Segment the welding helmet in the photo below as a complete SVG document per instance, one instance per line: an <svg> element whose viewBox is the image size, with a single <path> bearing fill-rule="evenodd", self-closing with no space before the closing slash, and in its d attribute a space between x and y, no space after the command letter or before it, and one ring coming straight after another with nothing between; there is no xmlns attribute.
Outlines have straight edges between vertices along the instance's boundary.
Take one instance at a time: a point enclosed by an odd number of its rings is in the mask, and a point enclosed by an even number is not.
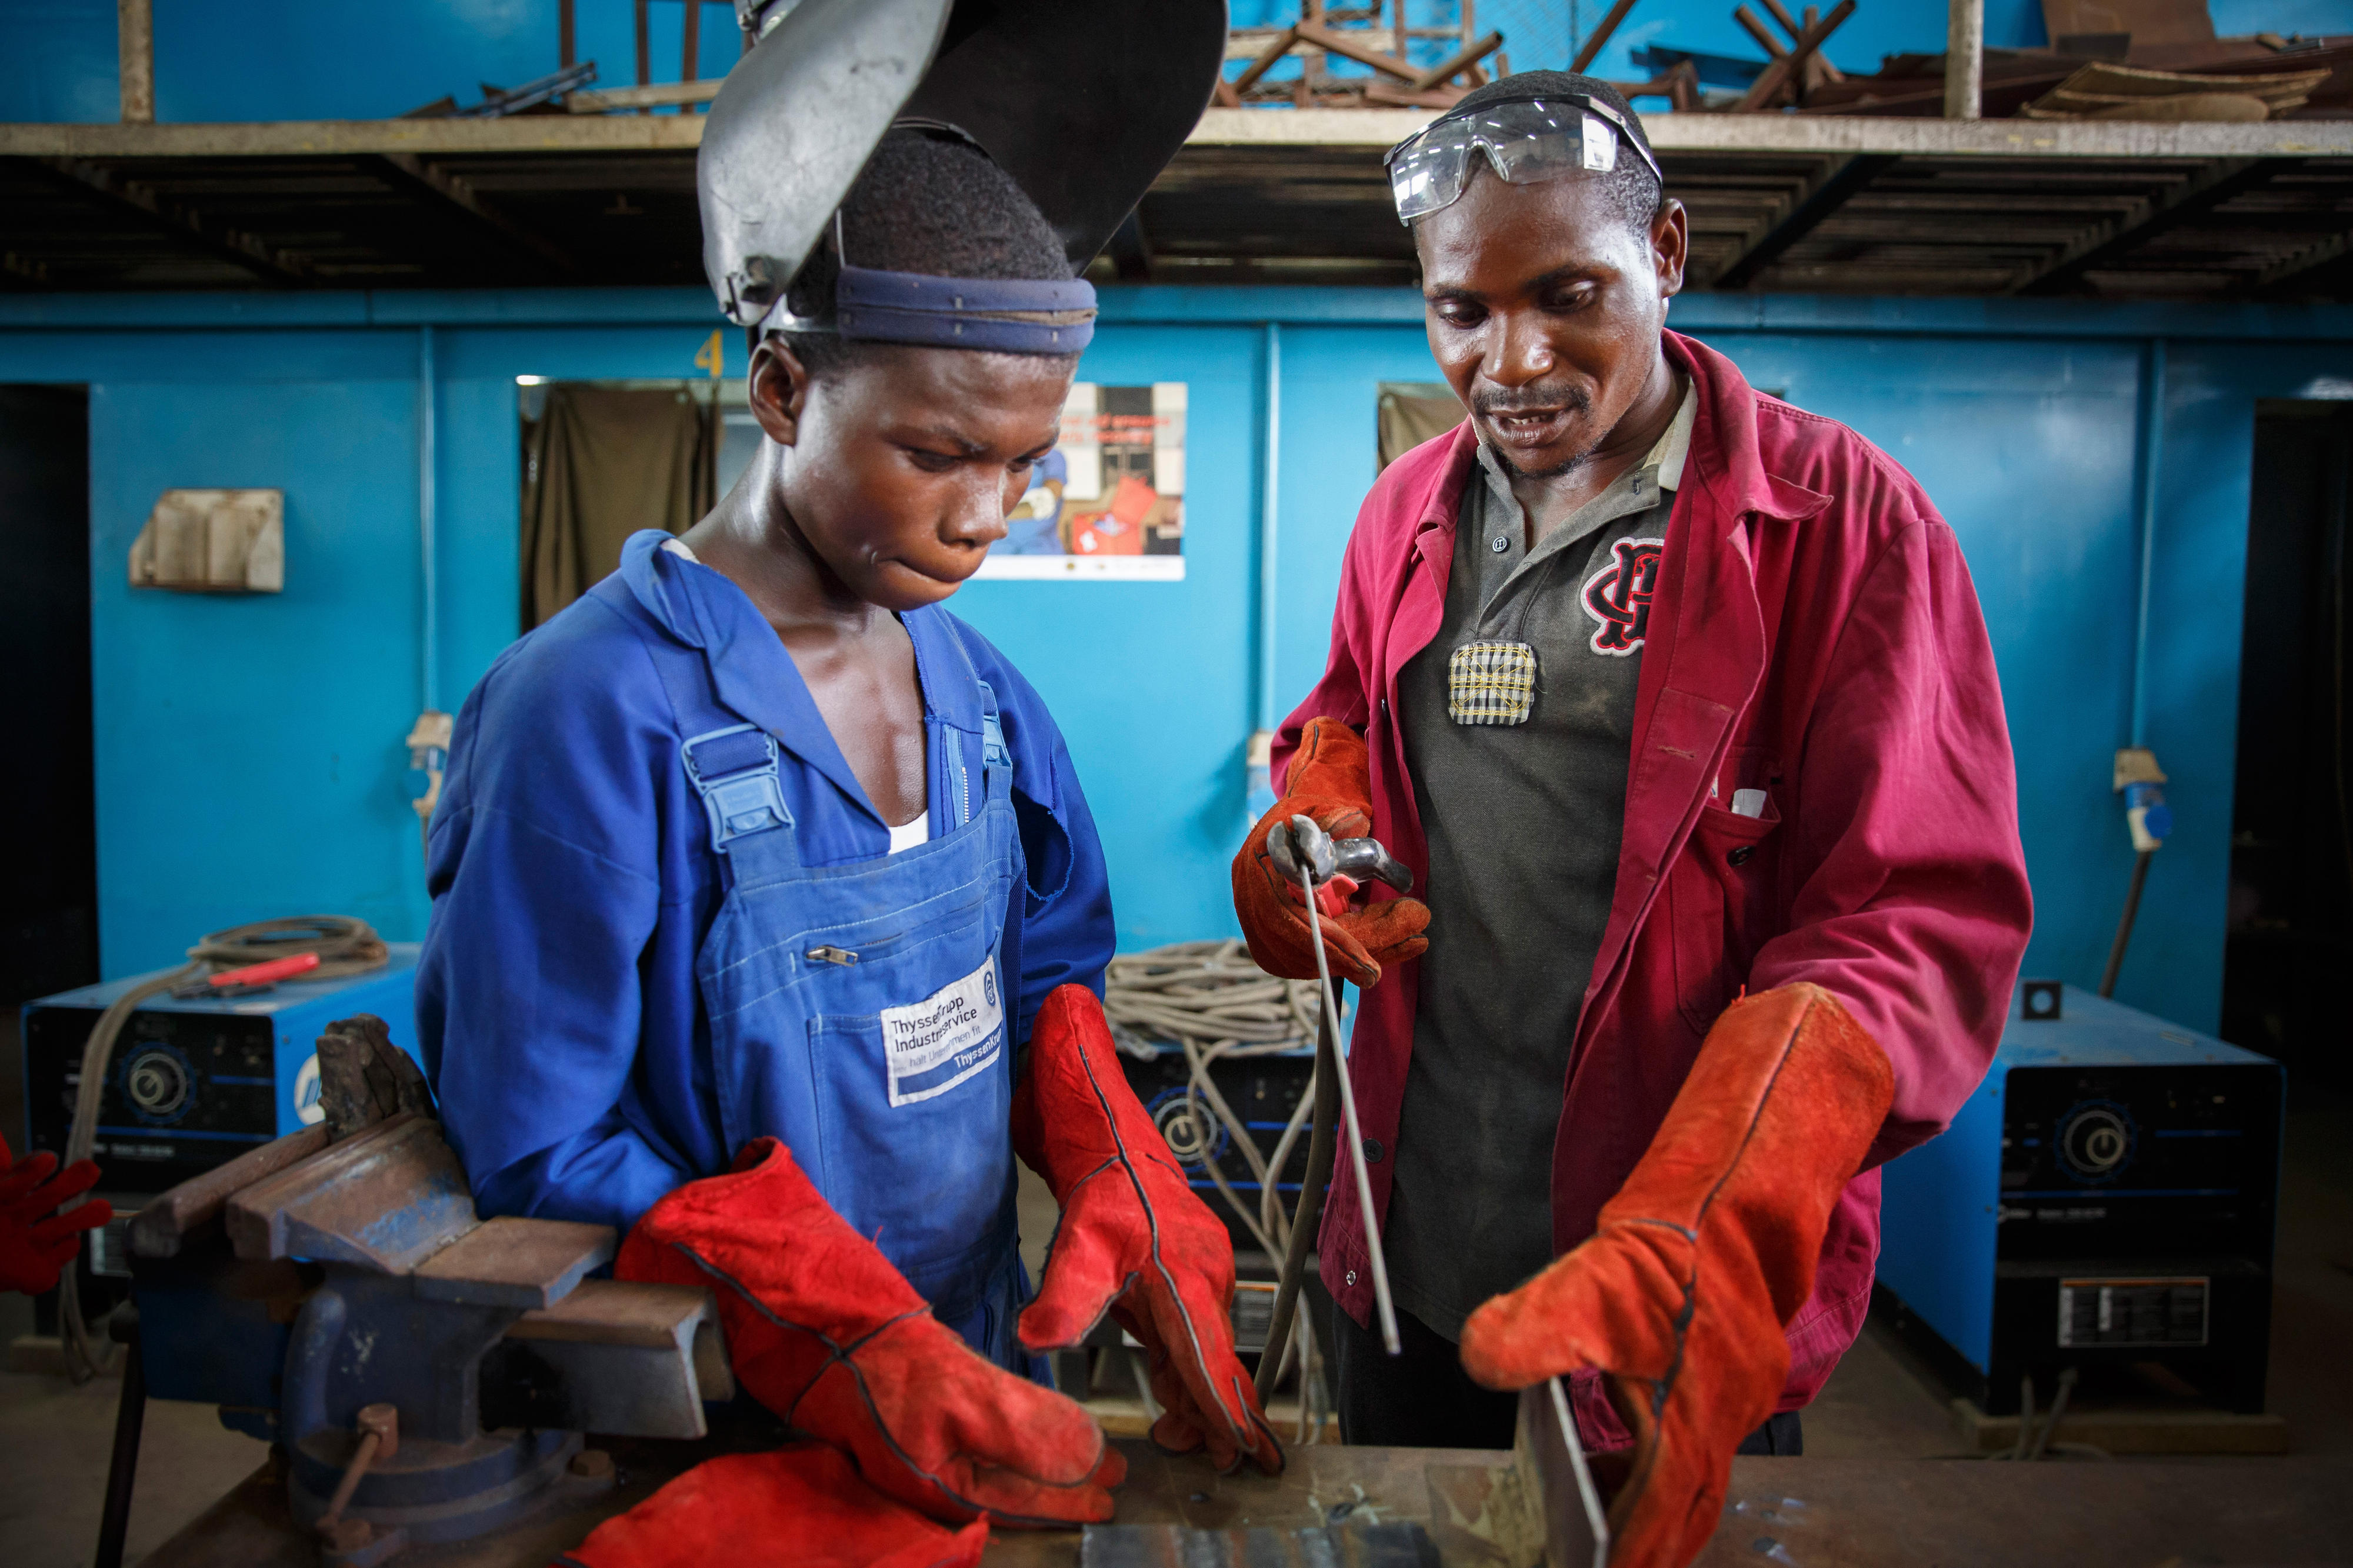
<svg viewBox="0 0 2353 1568"><path fill-rule="evenodd" d="M903 119L950 129L976 143L1026 192L1060 238L1075 274L1103 247L1198 123L1222 65L1227 21L1226 0L1157 0L1148 5L1064 0L737 0L750 49L728 75L706 119L697 168L708 279L729 319L750 327L765 318L828 229L833 216L886 132Z"/></svg>
<svg viewBox="0 0 2353 1568"><path fill-rule="evenodd" d="M1616 106L1581 90L1531 92L1527 97L1484 101L1467 111L1440 119L1390 150L1386 160L1399 219L1407 225L1458 200L1482 154L1498 178L1514 184L1532 184L1577 173L1607 173L1615 169L1622 150L1630 149L1663 183L1659 164L1636 126Z"/></svg>

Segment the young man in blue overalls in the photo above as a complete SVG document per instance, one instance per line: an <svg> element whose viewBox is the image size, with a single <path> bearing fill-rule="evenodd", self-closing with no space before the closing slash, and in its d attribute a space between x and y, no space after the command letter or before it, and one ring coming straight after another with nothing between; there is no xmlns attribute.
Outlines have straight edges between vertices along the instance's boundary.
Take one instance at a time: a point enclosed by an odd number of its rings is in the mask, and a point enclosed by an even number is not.
<svg viewBox="0 0 2353 1568"><path fill-rule="evenodd" d="M1282 1455L1230 1346L1231 1249L1121 1078L1098 998L1113 937L1102 849L1059 730L1028 681L940 603L976 570L1046 452L1093 317L1092 289L1071 278L1064 240L1018 184L962 132L923 121L882 134L808 256L723 271L722 301L743 312L747 277L792 279L754 307L750 405L768 439L739 485L688 534L634 536L617 573L503 655L464 705L429 845L434 910L417 995L424 1052L481 1212L590 1220L628 1231L618 1271L716 1291L737 1379L776 1415L849 1454L871 1486L938 1519L1055 1525L1106 1517L1124 1466L1082 1408L1029 1379L1035 1352L1078 1342L1108 1310L1150 1350L1165 1446L1279 1469ZM712 194L745 113L799 114L817 88L770 77L773 102L715 106L702 153L706 226L718 256L741 214ZM1064 1212L1039 1300L1025 1311L1014 1205L1016 1152L1048 1179ZM728 90L782 43L747 58Z"/></svg>

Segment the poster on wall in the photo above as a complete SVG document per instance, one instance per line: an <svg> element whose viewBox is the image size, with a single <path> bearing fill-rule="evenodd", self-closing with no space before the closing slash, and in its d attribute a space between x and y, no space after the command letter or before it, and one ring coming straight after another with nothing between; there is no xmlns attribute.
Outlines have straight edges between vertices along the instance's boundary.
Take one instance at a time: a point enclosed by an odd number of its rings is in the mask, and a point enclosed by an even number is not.
<svg viewBox="0 0 2353 1568"><path fill-rule="evenodd" d="M1029 488L1008 518L1008 535L992 548L976 576L999 579L1090 581L1182 581L1187 385L1180 382L1114 386L1077 381L1065 405L1059 445L1033 468Z"/></svg>

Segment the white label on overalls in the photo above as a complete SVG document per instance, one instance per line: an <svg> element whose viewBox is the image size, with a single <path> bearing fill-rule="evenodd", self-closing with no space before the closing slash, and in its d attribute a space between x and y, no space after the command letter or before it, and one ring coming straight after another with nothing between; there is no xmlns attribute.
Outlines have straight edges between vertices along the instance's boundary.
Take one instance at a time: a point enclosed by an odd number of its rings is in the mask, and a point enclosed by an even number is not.
<svg viewBox="0 0 2353 1568"><path fill-rule="evenodd" d="M894 1107L918 1102L944 1094L994 1063L1002 1052L1004 1018L993 960L919 1004L882 1010L879 1016L889 1075L889 1102Z"/></svg>

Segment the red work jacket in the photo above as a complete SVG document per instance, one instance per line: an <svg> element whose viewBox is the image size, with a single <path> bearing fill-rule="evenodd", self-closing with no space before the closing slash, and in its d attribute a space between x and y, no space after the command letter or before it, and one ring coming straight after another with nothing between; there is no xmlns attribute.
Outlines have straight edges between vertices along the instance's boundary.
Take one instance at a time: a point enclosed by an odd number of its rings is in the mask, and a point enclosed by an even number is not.
<svg viewBox="0 0 2353 1568"><path fill-rule="evenodd" d="M1671 331L1664 351L1697 388L1696 420L1647 616L1613 903L1577 1021L1553 1152L1551 1199L1556 1251L1577 1245L1649 1146L1713 1022L1736 994L1809 980L1836 994L1894 1063L1895 1100L1864 1165L1834 1208L1810 1297L1791 1322L1784 1410L1808 1403L1861 1329L1880 1235L1878 1164L1937 1133L1981 1079L1998 1042L2031 920L2003 707L1980 608L1954 534L1908 473L1850 429L1754 392L1727 358ZM1277 736L1278 777L1309 718L1331 715L1366 731L1376 835L1423 879L1428 852L1396 714L1400 670L1440 630L1462 491L1476 469L1469 423L1394 461L1365 501L1345 553L1326 674ZM1365 1136L1393 1151L1414 1033L1418 963L1396 966L1363 999L1349 1066ZM1320 1238L1323 1279L1352 1318L1368 1322L1372 1289L1355 1184L1334 1181ZM1606 1444L1618 1425L1587 1383L1578 1403ZM1763 817L1732 813L1735 790L1767 789ZM1374 1204L1385 1211L1393 1161L1369 1163Z"/></svg>

